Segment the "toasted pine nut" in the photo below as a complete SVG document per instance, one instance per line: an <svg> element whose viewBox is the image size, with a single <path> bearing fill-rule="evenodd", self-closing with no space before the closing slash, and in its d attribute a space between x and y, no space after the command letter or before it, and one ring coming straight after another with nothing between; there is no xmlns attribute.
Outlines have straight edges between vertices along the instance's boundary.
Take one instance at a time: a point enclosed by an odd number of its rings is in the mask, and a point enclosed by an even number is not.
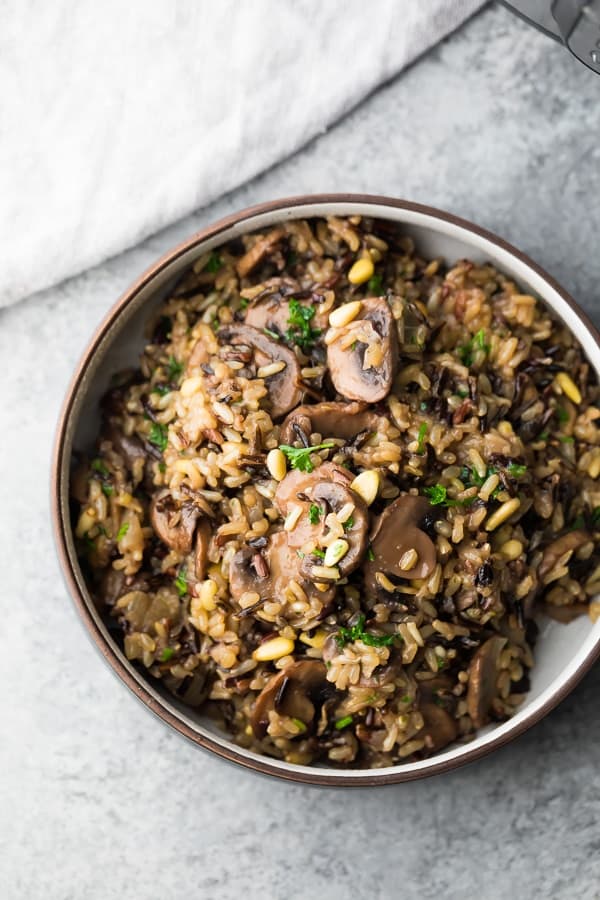
<svg viewBox="0 0 600 900"><path fill-rule="evenodd" d="M399 568L403 571L409 571L415 567L418 561L418 555L417 551L413 547L404 553L400 559L399 564Z"/></svg>
<svg viewBox="0 0 600 900"><path fill-rule="evenodd" d="M363 257L355 262L348 273L348 279L351 284L359 285L369 280L372 276L374 272L374 264L370 257Z"/></svg>
<svg viewBox="0 0 600 900"><path fill-rule="evenodd" d="M316 582L321 579L325 581L334 581L340 579L340 574L338 569L333 567L319 565L312 567L311 573Z"/></svg>
<svg viewBox="0 0 600 900"><path fill-rule="evenodd" d="M337 539L326 549L324 560L324 565L327 567L331 567L336 566L339 561L345 556L349 549L349 542L343 539Z"/></svg>
<svg viewBox="0 0 600 900"><path fill-rule="evenodd" d="M322 630L319 630L311 637L304 633L300 635L299 640L308 646L318 649L322 648L328 636L326 632Z"/></svg>
<svg viewBox="0 0 600 900"><path fill-rule="evenodd" d="M356 300L344 304L331 312L329 316L329 323L332 327L339 328L343 327L356 318L360 311L362 304L362 300Z"/></svg>
<svg viewBox="0 0 600 900"><path fill-rule="evenodd" d="M377 496L380 484L380 478L379 473L375 470L366 470L357 476L350 485L350 489L356 492L364 501L367 505L371 505Z"/></svg>
<svg viewBox="0 0 600 900"><path fill-rule="evenodd" d="M555 382L563 393L575 404L580 404L582 400L581 392L568 373L563 371L558 373L555 378Z"/></svg>
<svg viewBox="0 0 600 900"><path fill-rule="evenodd" d="M277 660L292 653L294 649L294 641L288 638L278 636L258 646L253 653L253 658L258 662Z"/></svg>
<svg viewBox="0 0 600 900"><path fill-rule="evenodd" d="M521 504L520 499L515 497L505 502L493 513L489 517L485 524L486 531L491 531L507 520L512 514L518 510Z"/></svg>
<svg viewBox="0 0 600 900"><path fill-rule="evenodd" d="M514 539L512 539L505 542L500 549L500 552L509 560L517 559L523 551L523 545L521 541Z"/></svg>
<svg viewBox="0 0 600 900"><path fill-rule="evenodd" d="M297 523L300 516L302 512L302 506L294 505L288 514L285 519L284 526L284 530L288 532L292 531Z"/></svg>
<svg viewBox="0 0 600 900"><path fill-rule="evenodd" d="M268 454L266 460L266 464L269 472L276 481L282 481L287 472L287 462L284 453L278 448L273 448Z"/></svg>
<svg viewBox="0 0 600 900"><path fill-rule="evenodd" d="M214 412L219 419L227 425L232 425L234 421L234 415L232 410L225 404L219 401L215 401L213 404L213 408Z"/></svg>

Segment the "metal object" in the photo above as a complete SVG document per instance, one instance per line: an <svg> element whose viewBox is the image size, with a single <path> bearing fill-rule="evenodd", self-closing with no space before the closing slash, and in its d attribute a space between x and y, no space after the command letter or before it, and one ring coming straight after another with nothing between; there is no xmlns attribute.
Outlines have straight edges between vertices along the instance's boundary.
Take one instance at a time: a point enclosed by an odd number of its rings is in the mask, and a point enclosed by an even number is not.
<svg viewBox="0 0 600 900"><path fill-rule="evenodd" d="M546 34L564 44L580 62L600 75L600 0L509 0L502 0L503 4Z"/></svg>

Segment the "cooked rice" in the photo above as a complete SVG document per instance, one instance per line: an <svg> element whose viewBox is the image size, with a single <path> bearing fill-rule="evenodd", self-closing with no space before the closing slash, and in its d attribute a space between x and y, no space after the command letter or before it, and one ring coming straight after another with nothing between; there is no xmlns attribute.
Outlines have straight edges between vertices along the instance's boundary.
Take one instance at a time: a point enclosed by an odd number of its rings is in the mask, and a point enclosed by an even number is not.
<svg viewBox="0 0 600 900"><path fill-rule="evenodd" d="M401 229L389 222L355 216L287 222L264 233L249 235L200 257L179 283L153 322L138 369L121 374L105 397L96 457L83 459L72 480L79 507L75 530L87 578L109 621L120 627L125 655L188 704L214 714L239 745L295 763L377 768L427 756L513 714L529 689L537 629L533 617L546 614L564 623L583 613L598 619L600 583L600 412L597 379L575 336L540 303L490 265L422 259ZM329 400L344 404L341 414L307 414L305 409ZM351 374L359 388L380 391L373 403L350 390ZM349 437L348 424L368 414L364 426ZM371 319L366 305L343 306L376 297ZM285 421L291 405L302 408L292 423Z"/></svg>

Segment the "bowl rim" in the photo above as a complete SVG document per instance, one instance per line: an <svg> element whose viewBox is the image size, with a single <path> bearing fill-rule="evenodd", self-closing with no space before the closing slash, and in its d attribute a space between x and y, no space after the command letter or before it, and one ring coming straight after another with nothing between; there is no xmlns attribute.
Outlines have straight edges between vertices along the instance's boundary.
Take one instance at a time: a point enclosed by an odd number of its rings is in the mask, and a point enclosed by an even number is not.
<svg viewBox="0 0 600 900"><path fill-rule="evenodd" d="M165 253L122 293L95 329L80 357L69 383L58 418L52 454L50 480L50 504L53 535L62 574L72 600L91 640L113 672L150 711L186 739L226 760L262 774L293 782L325 786L361 787L385 785L416 780L454 770L477 760L502 747L531 728L567 697L600 656L600 638L577 667L540 706L502 734L492 735L484 745L471 748L466 743L460 756L435 762L435 757L428 760L427 769L367 769L363 774L345 775L344 770L299 767L220 744L207 733L201 734L159 702L146 686L135 679L116 650L106 641L79 588L68 551L67 536L71 526L63 514L62 495L68 487L63 478L65 438L77 390L100 344L121 313L146 286L169 265L195 246L215 237L230 228L265 214L281 213L305 206L324 204L355 204L387 207L420 214L461 229L496 246L530 269L561 297L585 328L600 351L600 332L585 312L560 284L526 254L492 232L456 215L428 205L380 195L356 193L325 193L299 195L256 204L224 217L190 236Z"/></svg>

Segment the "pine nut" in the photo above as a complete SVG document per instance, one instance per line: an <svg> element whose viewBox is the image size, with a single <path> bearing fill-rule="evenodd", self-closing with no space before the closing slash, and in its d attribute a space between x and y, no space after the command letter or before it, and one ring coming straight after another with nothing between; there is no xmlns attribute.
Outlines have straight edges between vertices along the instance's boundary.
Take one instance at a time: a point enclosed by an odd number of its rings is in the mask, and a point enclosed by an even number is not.
<svg viewBox="0 0 600 900"><path fill-rule="evenodd" d="M485 525L486 531L491 531L507 520L515 512L519 509L521 502L519 498L512 498L504 503L493 513L489 517Z"/></svg>
<svg viewBox="0 0 600 900"><path fill-rule="evenodd" d="M373 262L370 257L364 257L355 262L348 273L348 279L351 284L358 285L367 281L373 276L374 270Z"/></svg>
<svg viewBox="0 0 600 900"><path fill-rule="evenodd" d="M262 662L270 661L279 659L292 653L294 649L294 641L288 638L278 636L260 645L256 649L253 654L253 658L257 661Z"/></svg>
<svg viewBox="0 0 600 900"><path fill-rule="evenodd" d="M284 523L284 530L288 532L292 531L297 523L300 516L302 512L302 507L298 506L294 506L290 511L286 517Z"/></svg>
<svg viewBox="0 0 600 900"><path fill-rule="evenodd" d="M344 304L331 312L329 316L329 323L332 327L339 328L343 327L348 324L358 316L362 305L362 301L356 300Z"/></svg>
<svg viewBox="0 0 600 900"><path fill-rule="evenodd" d="M350 489L357 493L364 501L368 506L372 504L376 497L379 489L380 481L379 473L375 470L367 470L357 475L350 485Z"/></svg>
<svg viewBox="0 0 600 900"><path fill-rule="evenodd" d="M500 549L500 552L509 560L517 559L523 551L523 545L521 541L514 539L512 539L505 542Z"/></svg>
<svg viewBox="0 0 600 900"><path fill-rule="evenodd" d="M418 559L418 555L417 551L413 548L411 548L402 555L399 562L399 568L403 571L408 571L414 568L417 563Z"/></svg>
<svg viewBox="0 0 600 900"><path fill-rule="evenodd" d="M283 480L287 472L287 462L284 453L278 448L274 448L268 454L266 460L266 464L269 472L274 479L279 482Z"/></svg>
<svg viewBox="0 0 600 900"><path fill-rule="evenodd" d="M319 565L312 567L311 572L312 575L316 581L322 580L327 581L335 581L340 578L340 574L337 568Z"/></svg>
<svg viewBox="0 0 600 900"><path fill-rule="evenodd" d="M324 565L327 567L331 567L336 566L339 561L345 556L349 549L349 543L343 539L337 539L326 549L324 560Z"/></svg>
<svg viewBox="0 0 600 900"><path fill-rule="evenodd" d="M563 393L574 403L578 405L582 400L581 392L570 376L565 372L559 372L555 378L555 382Z"/></svg>
<svg viewBox="0 0 600 900"><path fill-rule="evenodd" d="M322 630L318 630L311 638L305 633L301 634L299 638L300 641L310 647L318 649L322 648L328 636L326 632Z"/></svg>

